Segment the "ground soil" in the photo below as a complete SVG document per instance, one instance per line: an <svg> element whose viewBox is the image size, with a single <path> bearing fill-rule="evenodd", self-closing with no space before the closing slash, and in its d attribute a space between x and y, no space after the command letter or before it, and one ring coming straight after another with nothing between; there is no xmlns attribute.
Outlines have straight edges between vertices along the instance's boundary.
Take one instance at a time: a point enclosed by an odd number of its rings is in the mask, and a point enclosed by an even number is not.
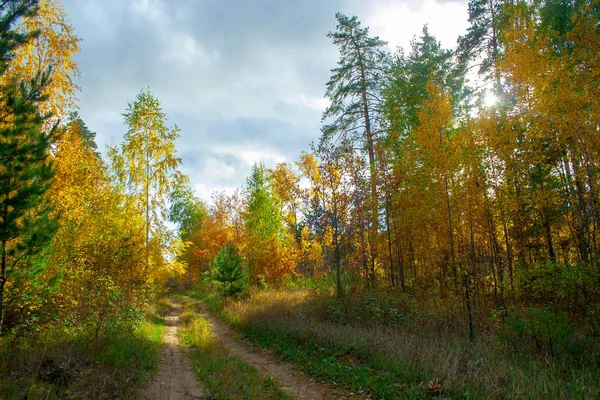
<svg viewBox="0 0 600 400"><path fill-rule="evenodd" d="M194 400L205 399L203 390L197 381L192 370L192 365L188 356L184 354L183 350L179 345L178 335L179 317L181 305L173 303L173 307L169 311L165 317L166 325L163 341L164 344L161 353L161 360L158 367L158 371L151 382L142 387L139 393L140 400Z"/></svg>

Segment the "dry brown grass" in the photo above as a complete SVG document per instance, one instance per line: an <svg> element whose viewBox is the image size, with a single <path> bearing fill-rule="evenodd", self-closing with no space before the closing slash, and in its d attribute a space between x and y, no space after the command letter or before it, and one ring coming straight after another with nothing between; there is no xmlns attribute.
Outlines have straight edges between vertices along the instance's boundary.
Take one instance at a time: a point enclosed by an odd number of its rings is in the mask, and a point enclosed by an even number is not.
<svg viewBox="0 0 600 400"><path fill-rule="evenodd" d="M597 369L576 368L565 360L534 357L522 354L518 348L509 348L492 333L480 332L476 341L471 344L465 330L447 329L431 329L432 324L411 322L402 327L392 327L374 324L344 324L323 316L324 307L331 299L315 296L306 290L271 290L257 293L248 298L224 303L225 311L244 327L262 325L274 332L283 332L296 337L310 337L325 345L329 344L346 346L358 354L374 354L384 363L404 365L422 371L425 375L439 377L440 384L456 393L472 392L477 398L592 398L600 395L600 384Z"/></svg>

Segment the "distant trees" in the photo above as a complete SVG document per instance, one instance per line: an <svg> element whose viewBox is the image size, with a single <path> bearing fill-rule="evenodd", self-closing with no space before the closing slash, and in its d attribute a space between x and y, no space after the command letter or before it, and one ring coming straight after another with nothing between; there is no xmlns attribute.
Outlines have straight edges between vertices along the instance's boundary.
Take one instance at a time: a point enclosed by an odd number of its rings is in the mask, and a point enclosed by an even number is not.
<svg viewBox="0 0 600 400"><path fill-rule="evenodd" d="M173 223L178 225L178 229L182 240L187 241L191 238L195 230L200 228L206 214L206 208L202 201L195 196L192 189L187 185L181 185L173 190L169 195L169 208L168 219Z"/></svg>
<svg viewBox="0 0 600 400"><path fill-rule="evenodd" d="M243 213L245 233L245 253L247 257L251 279L258 280L262 279L268 281L277 280L291 273L295 265L294 260L294 255L289 253L294 249L295 240L293 236L285 232L281 212L281 206L273 190L271 178L263 164L259 163L253 166L251 173L247 180L246 189L247 197Z"/></svg>

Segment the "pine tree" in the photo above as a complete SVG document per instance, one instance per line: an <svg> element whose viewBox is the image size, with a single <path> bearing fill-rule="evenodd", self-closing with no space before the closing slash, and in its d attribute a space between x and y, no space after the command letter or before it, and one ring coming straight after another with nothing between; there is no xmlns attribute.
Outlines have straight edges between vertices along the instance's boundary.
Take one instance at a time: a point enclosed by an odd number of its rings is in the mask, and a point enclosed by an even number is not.
<svg viewBox="0 0 600 400"><path fill-rule="evenodd" d="M99 157L99 153L97 151L97 145L95 140L96 136L96 132L93 132L90 130L82 119L77 111L73 111L69 113L69 121L70 129L77 133L78 136L81 137L85 144Z"/></svg>
<svg viewBox="0 0 600 400"><path fill-rule="evenodd" d="M469 3L469 18L470 26L466 34L459 38L458 56L463 68L468 68L468 64L474 60L479 61L479 73L487 78L492 80L496 96L500 98L503 94L502 81L497 62L502 53L500 38L503 16L503 12L504 2L496 0L471 0Z"/></svg>
<svg viewBox="0 0 600 400"><path fill-rule="evenodd" d="M237 252L236 248L233 245L229 244L222 248L213 261L210 266L213 280L222 283L221 292L224 297L236 296L244 290L248 284L246 279L248 275L246 271L247 268L244 264L242 259Z"/></svg>
<svg viewBox="0 0 600 400"><path fill-rule="evenodd" d="M337 12L336 17L338 23L336 32L331 32L327 35L339 49L340 54L339 67L332 70L333 74L327 84L326 95L332 102L323 115L323 121L334 119L331 123L324 125L321 147L327 148L327 142L336 136L356 140L362 143L368 157L370 176L369 180L371 195L369 200L370 232L369 237L371 251L369 255L372 272L372 281L374 285L375 245L378 228L378 209L375 146L375 136L381 129L380 90L387 71L388 55L381 49L387 43L376 37L369 37L369 28L362 28L357 16L349 17Z"/></svg>
<svg viewBox="0 0 600 400"><path fill-rule="evenodd" d="M55 226L49 217L49 207L42 196L50 186L54 174L49 158L51 141L55 130L43 131L42 126L47 117L39 113L39 107L46 98L40 94L49 81L49 73L40 73L37 77L29 82L4 82L1 92L0 107L0 190L0 333L5 321L5 292L6 284L12 274L26 267L31 257L40 252L50 240L55 230ZM9 29L19 18L31 14L35 9L36 1L7 1L0 6L0 42L1 72L4 74L16 48L33 35L15 33Z"/></svg>
<svg viewBox="0 0 600 400"><path fill-rule="evenodd" d="M34 33L27 31L18 31L11 29L21 18L34 16L37 11L38 0L8 0L0 3L0 76L4 77L9 67L9 63L14 59L16 51L34 37Z"/></svg>

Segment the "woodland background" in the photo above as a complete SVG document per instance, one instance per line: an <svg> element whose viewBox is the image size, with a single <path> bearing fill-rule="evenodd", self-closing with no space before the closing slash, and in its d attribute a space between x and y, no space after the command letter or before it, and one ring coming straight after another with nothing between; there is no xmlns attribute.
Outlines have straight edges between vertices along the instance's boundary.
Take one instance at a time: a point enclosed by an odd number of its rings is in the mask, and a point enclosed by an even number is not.
<svg viewBox="0 0 600 400"><path fill-rule="evenodd" d="M150 89L143 89L123 113L128 129L121 144L100 155L91 132L76 112L77 67L73 61L79 42L58 0L7 0L0 5L0 160L0 300L1 370L18 358L27 367L16 375L5 372L0 389L16 378L30 383L30 390L71 390L89 365L81 361L75 372L65 373L63 349L77 349L79 360L110 358L132 344L115 343L144 327L155 298L168 287L221 287L221 282L244 282L224 304L231 314L266 294L304 291L300 302L280 304L298 318L333 321L341 327L370 324L436 339L442 353L446 342L461 341L468 350L491 340L498 353L521 353L557 383L559 397L575 389L583 397L599 394L597 385L588 382L598 376L600 320L600 208L599 199L600 125L600 3L595 0L472 0L469 4L470 26L453 50L444 49L425 27L408 48L392 53L354 17L336 14L337 28L328 34L341 55L324 90L330 104L323 115L321 139L293 163L283 163L269 169L259 162L250 171L246 185L234 194L215 193L211 204L198 200L182 172L174 143L179 129L170 123ZM495 371L489 383L444 377L459 388L483 386L502 397L510 393L511 373ZM234 269L219 271L217 256L224 250L241 255ZM64 372L66 382L39 379L40 370ZM97 368L113 371L120 367L103 361ZM525 396L537 397L540 392L524 390Z"/></svg>

